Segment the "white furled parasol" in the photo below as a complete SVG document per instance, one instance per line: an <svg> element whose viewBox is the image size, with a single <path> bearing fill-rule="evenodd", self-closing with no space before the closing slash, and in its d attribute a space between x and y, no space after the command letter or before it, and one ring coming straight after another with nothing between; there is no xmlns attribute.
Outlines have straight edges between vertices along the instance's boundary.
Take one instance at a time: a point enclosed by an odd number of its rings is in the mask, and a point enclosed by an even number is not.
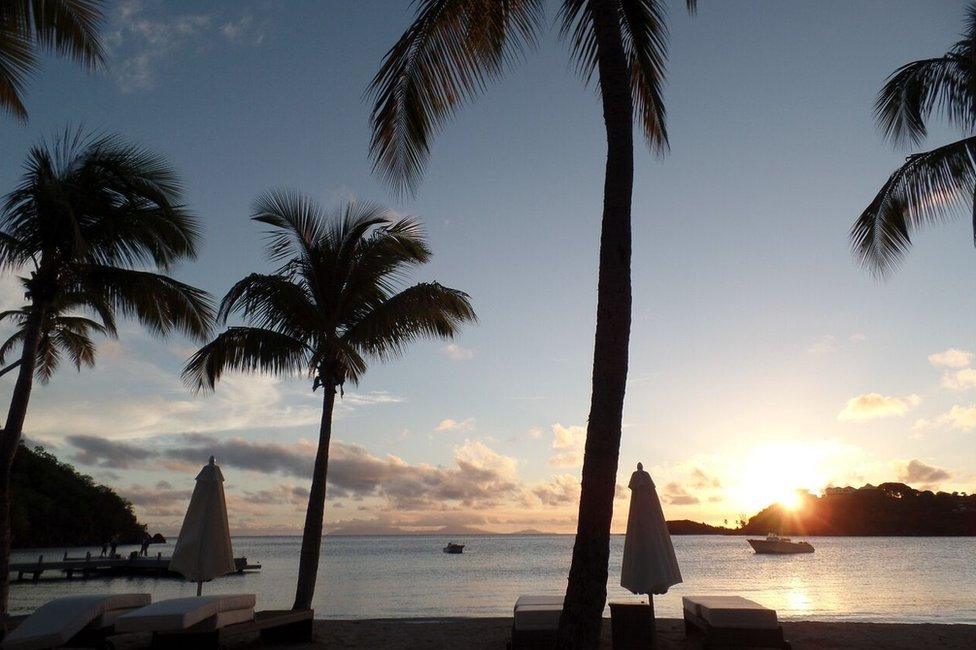
<svg viewBox="0 0 976 650"><path fill-rule="evenodd" d="M636 594L665 594L671 586L683 582L661 505L651 477L639 462L630 480L631 497L621 574L621 586Z"/></svg>
<svg viewBox="0 0 976 650"><path fill-rule="evenodd" d="M169 566L169 570L182 574L189 580L197 581L197 596L201 595L203 582L236 571L229 529L222 474L212 455L196 478L196 483Z"/></svg>

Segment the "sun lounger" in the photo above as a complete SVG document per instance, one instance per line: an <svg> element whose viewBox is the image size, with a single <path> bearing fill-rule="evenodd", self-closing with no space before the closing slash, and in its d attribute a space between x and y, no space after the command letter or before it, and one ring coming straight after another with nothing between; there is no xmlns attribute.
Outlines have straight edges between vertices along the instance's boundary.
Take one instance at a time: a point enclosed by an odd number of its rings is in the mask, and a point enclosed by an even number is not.
<svg viewBox="0 0 976 650"><path fill-rule="evenodd" d="M117 633L151 633L153 648L216 648L229 637L252 633L260 634L263 642L268 643L310 641L312 636L313 610L294 610L254 612L255 598L253 594L191 597L161 601L119 617L116 626Z"/></svg>
<svg viewBox="0 0 976 650"><path fill-rule="evenodd" d="M35 612L26 618L3 639L2 646L3 650L36 650L66 646L91 645L112 633L115 624L120 615L148 605L151 601L150 594L115 594L111 595L72 596L55 599L38 608Z"/></svg>
<svg viewBox="0 0 976 650"><path fill-rule="evenodd" d="M719 646L724 647L757 647L790 649L790 645L784 638L782 629L778 622L776 611L765 607L753 601L737 596L686 596L682 598L685 627L688 633L699 632L703 633L703 647Z"/></svg>
<svg viewBox="0 0 976 650"><path fill-rule="evenodd" d="M555 640L563 604L564 596L553 596L523 595L518 597L514 609L514 614L511 646L512 650L520 650L532 648L551 648Z"/></svg>

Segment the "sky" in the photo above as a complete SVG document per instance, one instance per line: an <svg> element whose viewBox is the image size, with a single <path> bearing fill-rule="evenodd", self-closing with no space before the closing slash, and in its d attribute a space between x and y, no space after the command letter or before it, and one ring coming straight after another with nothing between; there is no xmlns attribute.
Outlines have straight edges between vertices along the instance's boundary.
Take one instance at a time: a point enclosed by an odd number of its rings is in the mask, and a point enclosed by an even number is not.
<svg viewBox="0 0 976 650"><path fill-rule="evenodd" d="M186 201L205 227L200 259L177 267L175 276L220 296L244 274L267 271L259 226L248 220L253 198L275 186L296 188L330 207L348 199L372 200L423 220L435 257L415 276L469 292L480 319L453 342L419 342L397 361L375 365L337 404L325 529L332 532L410 532L449 529L574 531L590 384L605 143L598 97L577 78L554 23L555 2L539 46L443 127L417 196L399 197L370 171L367 87L384 54L410 22L407 2L173 2L125 0L106 3L106 69L92 74L68 62L47 59L28 89L29 124L0 115L0 193L15 187L29 146L72 125L121 134L168 158L186 184ZM652 473L668 518L731 523L797 490L896 481L934 490L976 491L976 379L972 236L964 218L919 233L901 269L881 282L855 264L846 237L851 224L908 152L883 142L873 120L872 103L886 75L910 60L942 54L962 30L962 1L771 2L705 2L689 17L679 2L669 3L672 32L665 96L672 152L663 159L638 146L634 196L634 317L614 531L625 528L628 476L639 461ZM177 531L198 469L213 453L224 470L232 530L238 534L289 534L301 531L322 401L305 378L227 375L212 395L187 392L178 373L196 343L176 337L159 340L127 322L116 340L101 341L94 370L63 368L50 384L34 389L25 435L127 497L152 531ZM0 300L7 309L23 301L14 276L0 280ZM935 146L957 135L938 125L923 146ZM14 374L0 380L8 395Z"/></svg>

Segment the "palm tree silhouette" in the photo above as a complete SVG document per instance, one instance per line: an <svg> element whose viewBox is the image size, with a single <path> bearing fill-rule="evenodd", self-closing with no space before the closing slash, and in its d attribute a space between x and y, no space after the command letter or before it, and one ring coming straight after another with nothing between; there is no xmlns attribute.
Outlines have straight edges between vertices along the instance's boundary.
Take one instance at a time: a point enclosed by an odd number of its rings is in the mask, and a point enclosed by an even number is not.
<svg viewBox="0 0 976 650"><path fill-rule="evenodd" d="M422 283L400 289L400 284L410 268L426 263L431 255L418 222L410 218L396 219L390 211L368 203L346 203L334 214L327 213L311 200L294 192L279 190L266 193L256 200L253 219L269 226L266 250L271 261L280 265L271 275L251 274L234 285L221 302L217 318L224 324L232 313L239 313L248 325L230 327L194 354L183 371L191 387L212 389L226 368L277 375L308 373L313 389L324 388L320 433L304 527L294 609L311 608L320 555L333 410L336 392L348 382L358 384L370 358L383 361L398 357L410 342L424 338L452 338L464 322L477 319L466 294L434 283Z"/></svg>
<svg viewBox="0 0 976 650"><path fill-rule="evenodd" d="M20 440L35 373L44 381L51 375L61 350L67 351L78 366L92 362L95 351L87 337L88 332L114 333L115 314L134 317L153 334L163 335L175 330L193 337L206 338L212 323L213 311L206 293L148 268L165 271L178 261L194 258L199 237L196 220L180 203L181 189L173 171L160 158L115 136L96 136L67 131L50 146L41 144L30 149L20 185L7 195L0 209L0 270L31 269L28 277L22 279L28 304L14 315L21 327L3 348L22 342L17 377L0 443L0 611L6 612L8 589L10 468ZM76 311L92 313L102 321L70 320Z"/></svg>
<svg viewBox="0 0 976 650"><path fill-rule="evenodd" d="M83 366L93 367L95 363L95 344L91 337L92 333L113 337L117 336L113 315L105 305L99 305L102 323L73 312L86 306L71 295L63 295L57 297L46 312L36 353L36 374L41 383L47 383L53 376L63 357L67 355L78 370ZM17 327L14 332L0 347L0 364L4 363L7 357L18 345L23 346L32 309L28 305L17 309L0 312L0 322L13 321ZM0 377L20 366L22 361L18 359L0 370Z"/></svg>
<svg viewBox="0 0 976 650"><path fill-rule="evenodd" d="M594 647L598 644L608 576L609 540L619 452L631 319L631 206L633 183L633 123L635 115L650 148L658 152L667 151L668 143L662 97L667 31L660 0L561 0L561 36L567 40L581 76L586 83L597 74L608 144L600 248L596 327L591 399L584 459L577 533L559 634L560 647ZM534 44L543 16L544 0L420 0L414 21L388 53L369 87L373 97L371 153L375 167L398 192L416 190L429 154L430 140L444 121L516 60L521 50ZM696 1L686 0L689 11L695 10Z"/></svg>
<svg viewBox="0 0 976 650"><path fill-rule="evenodd" d="M88 68L95 68L103 63L104 53L98 32L102 17L99 0L0 0L0 108L23 120L27 120L27 110L23 103L22 93L27 80L39 67L37 47L49 50L78 61Z"/></svg>
<svg viewBox="0 0 976 650"><path fill-rule="evenodd" d="M927 136L927 121L934 115L939 115L965 135L963 139L923 152L908 156L905 163L892 174L872 201L851 227L850 237L855 257L878 276L887 275L896 268L910 246L912 233L923 225L943 222L949 218L972 210L974 237L976 243L976 205L972 202L976 179L976 56L976 4L969 4L963 37L943 56L915 61L898 68L886 81L875 102L875 113L884 137L896 144L920 144Z"/></svg>

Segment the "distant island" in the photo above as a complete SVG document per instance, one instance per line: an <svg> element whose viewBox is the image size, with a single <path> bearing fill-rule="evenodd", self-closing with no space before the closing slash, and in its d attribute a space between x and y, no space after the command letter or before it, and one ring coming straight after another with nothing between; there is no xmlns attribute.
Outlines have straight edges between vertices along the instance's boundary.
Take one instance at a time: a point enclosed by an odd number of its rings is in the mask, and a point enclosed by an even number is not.
<svg viewBox="0 0 976 650"><path fill-rule="evenodd" d="M750 519L737 533L761 535L771 532L785 535L884 536L976 536L976 495L918 490L902 483L883 483L877 486L867 485L860 488L846 487L827 487L821 497L804 493L799 507L792 511L777 504L768 507Z"/></svg>
<svg viewBox="0 0 976 650"><path fill-rule="evenodd" d="M96 484L90 476L80 474L71 465L59 461L55 456L38 445L32 449L21 443L13 464L11 479L11 506L12 544L13 548L73 546L98 546L116 537L120 543L137 543L142 540L146 527L138 522L130 503L105 485Z"/></svg>

